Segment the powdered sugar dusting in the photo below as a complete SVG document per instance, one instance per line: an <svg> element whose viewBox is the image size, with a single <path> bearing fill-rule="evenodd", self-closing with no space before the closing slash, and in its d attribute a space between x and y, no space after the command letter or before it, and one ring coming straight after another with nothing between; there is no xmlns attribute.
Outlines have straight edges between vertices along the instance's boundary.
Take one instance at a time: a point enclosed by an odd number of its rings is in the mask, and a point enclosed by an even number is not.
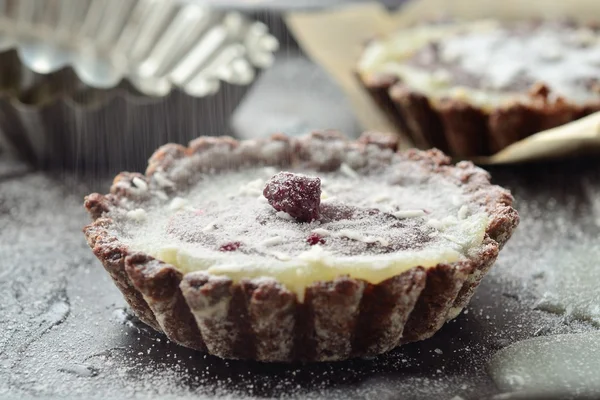
<svg viewBox="0 0 600 400"><path fill-rule="evenodd" d="M590 200L585 207L575 204L575 193L568 193L565 199L560 199L562 209L558 210L557 199L551 198L540 201L530 201L522 206L522 213L531 217L524 220L513 241L506 246L513 251L506 252L504 274L512 276L521 281L529 281L527 303L530 307L560 315L567 320L578 320L588 322L600 328L600 292L598 283L600 279L600 271L596 263L589 261L600 259L600 247L598 243L599 230L594 220L575 216L582 215L596 215L594 200L599 192L596 184L592 187L584 187ZM526 247L528 258L527 268L521 267L513 256ZM548 237L543 247L536 244L536 237ZM585 223L579 223L576 228L573 224L574 218L581 218Z"/></svg>
<svg viewBox="0 0 600 400"><path fill-rule="evenodd" d="M507 26L493 20L481 20L462 24L423 25L398 32L381 41L373 41L364 52L359 67L364 73L387 73L396 74L408 85L414 89L437 98L452 97L466 97L479 104L496 105L504 103L512 97L525 95L530 86L537 82L543 82L557 95L579 104L597 100L597 86L594 79L600 71L600 37L597 31L583 26L577 27L553 21L537 24L526 22Z"/></svg>
<svg viewBox="0 0 600 400"><path fill-rule="evenodd" d="M547 82L555 91L571 99L583 101L595 99L596 93L586 88L582 81L587 78L595 76L600 72L600 42L597 34L587 28L574 29L547 22L536 29L525 30L522 34L515 34L514 30L504 28L452 36L442 43L442 57L454 60L469 73L482 76L482 81L488 88L500 90L510 87L521 76L527 76L536 81ZM578 39L582 33L589 33L592 40L584 43ZM569 70L569 75L563 72Z"/></svg>
<svg viewBox="0 0 600 400"><path fill-rule="evenodd" d="M350 266L354 272L368 279L374 262L382 268L375 279L383 279L415 265L434 265L440 262L453 262L466 255L469 247L481 242L486 224L486 213L478 209L459 223L457 217L463 210L467 198L461 187L446 178L415 169L411 180L401 179L394 173L387 174L381 165L371 170L356 171L342 163L338 170L328 171L292 170L294 174L323 177L327 184L326 197L331 200L320 205L320 218L311 222L299 222L286 212L277 211L263 201L260 194L273 168L256 167L204 175L200 182L189 191L177 194L166 206L157 198L148 209L148 222L129 229L127 220L121 220L116 210L114 218L127 234L122 239L134 248L149 253L186 271L204 269L216 274L276 277L293 289L302 290L302 285L309 284L314 277L336 276L345 272L344 268ZM319 257L302 257L304 253L317 254L311 247L322 248ZM311 234L316 234L328 240L307 240ZM377 206L384 198L386 207ZM440 220L439 224L430 225L432 220ZM260 200L248 201L249 195ZM391 171L397 171L398 166L390 166ZM240 243L234 249L230 243ZM224 246L231 251L219 251ZM388 182L380 181L387 175Z"/></svg>

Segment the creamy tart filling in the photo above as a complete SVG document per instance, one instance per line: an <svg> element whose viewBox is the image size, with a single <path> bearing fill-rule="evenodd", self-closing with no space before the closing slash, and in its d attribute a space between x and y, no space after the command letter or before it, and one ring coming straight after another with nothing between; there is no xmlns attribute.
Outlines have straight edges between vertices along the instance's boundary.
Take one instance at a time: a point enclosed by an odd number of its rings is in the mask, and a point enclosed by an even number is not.
<svg viewBox="0 0 600 400"><path fill-rule="evenodd" d="M173 265L184 273L201 270L238 281L245 278L272 277L302 298L306 287L317 281L327 281L345 275L376 284L415 266L431 267L439 263L451 263L470 257L470 251L482 243L488 221L487 212L471 201L460 186L444 176L416 170L407 175L407 171L393 164L381 168L365 171L356 171L346 164L334 171L325 172L306 169L284 168L294 177L318 179L320 186L318 214L299 218L291 208L289 213L276 208L265 196L265 188L281 167L254 167L203 174L201 179L189 189L169 198L157 197L133 208L111 211L117 236L134 251L144 252ZM286 207L293 194L278 192L278 206ZM298 192L301 199L311 190L301 186Z"/></svg>
<svg viewBox="0 0 600 400"><path fill-rule="evenodd" d="M372 42L365 51L359 65L359 70L363 75L383 73L397 76L412 89L420 91L435 99L447 97L466 97L481 106L497 106L517 97L526 95L529 88L537 82L544 82L555 95L564 97L575 103L583 103L598 99L600 86L596 77L600 74L600 36L597 31L584 27L575 27L565 23L550 22L503 25L493 20L459 24L425 25L415 28L400 31L386 39Z"/></svg>

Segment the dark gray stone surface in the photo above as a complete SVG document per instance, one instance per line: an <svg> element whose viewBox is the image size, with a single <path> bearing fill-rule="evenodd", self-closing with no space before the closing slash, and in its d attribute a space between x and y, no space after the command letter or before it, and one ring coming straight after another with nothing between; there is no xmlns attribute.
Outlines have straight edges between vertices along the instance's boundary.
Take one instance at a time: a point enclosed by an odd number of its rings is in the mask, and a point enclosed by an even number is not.
<svg viewBox="0 0 600 400"><path fill-rule="evenodd" d="M569 245L583 237L597 237L600 229L591 216L595 211L587 187L600 184L598 163L590 161L494 169L496 181L513 189L523 218L522 226L504 250L492 272L485 280L466 312L447 325L433 339L409 345L374 359L305 366L267 365L248 362L219 360L175 345L148 329L128 314L121 296L85 243L80 228L89 221L81 205L83 196L94 188L108 188L109 178L89 180L66 174L29 173L12 162L14 174L9 173L0 178L0 387L0 397L121 398L276 398L280 397L325 399L398 398L421 399L481 398L498 392L486 372L486 362L496 350L523 338L560 332L576 332L590 328L586 323L536 310L534 306L544 291L544 279L539 270L557 268L561 265L535 266L537 258L549 259L569 251Z"/></svg>

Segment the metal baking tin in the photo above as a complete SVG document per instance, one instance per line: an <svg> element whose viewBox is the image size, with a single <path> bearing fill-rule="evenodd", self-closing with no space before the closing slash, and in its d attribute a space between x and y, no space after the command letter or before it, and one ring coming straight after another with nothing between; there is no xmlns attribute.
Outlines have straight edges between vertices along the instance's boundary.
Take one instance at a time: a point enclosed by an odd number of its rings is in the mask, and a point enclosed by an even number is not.
<svg viewBox="0 0 600 400"><path fill-rule="evenodd" d="M228 118L256 76L257 70L271 65L278 43L263 23L251 21L239 13L212 9L202 5L163 0L6 0L0 2L0 129L19 151L29 159L42 166L78 167L109 165L109 170L142 167L153 149L168 141L185 142L201 134L228 134Z"/></svg>

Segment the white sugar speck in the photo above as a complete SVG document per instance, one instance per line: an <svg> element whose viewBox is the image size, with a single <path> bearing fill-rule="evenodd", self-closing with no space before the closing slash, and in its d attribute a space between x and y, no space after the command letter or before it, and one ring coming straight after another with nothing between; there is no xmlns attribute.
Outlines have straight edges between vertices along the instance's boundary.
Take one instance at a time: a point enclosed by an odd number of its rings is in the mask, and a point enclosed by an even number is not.
<svg viewBox="0 0 600 400"><path fill-rule="evenodd" d="M272 252L268 254L270 254L276 258L281 261L290 261L292 258L287 254L280 252Z"/></svg>
<svg viewBox="0 0 600 400"><path fill-rule="evenodd" d="M317 228L312 230L312 233L314 233L324 237L331 236L332 232L322 228Z"/></svg>
<svg viewBox="0 0 600 400"><path fill-rule="evenodd" d="M160 190L158 191L156 191L155 194L159 199L164 201L168 200L168 196L164 191Z"/></svg>
<svg viewBox="0 0 600 400"><path fill-rule="evenodd" d="M385 193L375 196L370 200L376 203L388 202L389 201L392 199L390 195Z"/></svg>
<svg viewBox="0 0 600 400"><path fill-rule="evenodd" d="M287 213L283 211L278 211L277 213L276 211L276 216L279 218L286 220L293 221L295 220L294 217L293 217Z"/></svg>
<svg viewBox="0 0 600 400"><path fill-rule="evenodd" d="M359 241L363 241L363 235L359 232L347 229L343 229L338 232L338 236L350 239Z"/></svg>
<svg viewBox="0 0 600 400"><path fill-rule="evenodd" d="M400 219L407 218L412 218L425 216L426 214L424 210L401 210L399 211L393 212L393 216Z"/></svg>
<svg viewBox="0 0 600 400"><path fill-rule="evenodd" d="M133 185L142 191L146 191L148 190L148 186L146 182L140 178L136 176L132 180Z"/></svg>
<svg viewBox="0 0 600 400"><path fill-rule="evenodd" d="M216 228L216 224L212 223L210 224L209 224L202 229L203 232L207 232L214 231Z"/></svg>
<svg viewBox="0 0 600 400"><path fill-rule="evenodd" d="M443 224L440 220L433 218L431 218L425 223L429 226L435 229L441 229L445 226Z"/></svg>
<svg viewBox="0 0 600 400"><path fill-rule="evenodd" d="M383 238L370 236L363 236L360 232L348 229L343 229L338 232L336 236L353 240L359 241L365 243L379 243L384 246L389 246L389 241Z"/></svg>
<svg viewBox="0 0 600 400"><path fill-rule="evenodd" d="M258 197L258 196L262 195L264 186L265 184L264 180L260 179L256 179L251 181L240 187L239 194L249 196L254 196Z"/></svg>
<svg viewBox="0 0 600 400"><path fill-rule="evenodd" d="M163 173L160 172L156 172L152 177L157 184L161 187L165 188L166 187L173 187L174 183L170 180L165 177Z"/></svg>
<svg viewBox="0 0 600 400"><path fill-rule="evenodd" d="M171 211L177 211L182 209L188 205L189 201L186 199L179 197L175 197L170 203L168 207Z"/></svg>
<svg viewBox="0 0 600 400"><path fill-rule="evenodd" d="M454 196L451 196L451 201L454 206L459 206L463 204L463 201L460 196L456 195L452 195Z"/></svg>
<svg viewBox="0 0 600 400"><path fill-rule="evenodd" d="M468 206L466 205L464 205L459 209L458 214L458 218L459 220L463 220L467 218L469 211Z"/></svg>
<svg viewBox="0 0 600 400"><path fill-rule="evenodd" d="M262 241L261 244L263 246L267 246L265 247L277 245L283 243L283 238L280 236L276 236L272 237Z"/></svg>
<svg viewBox="0 0 600 400"><path fill-rule="evenodd" d="M141 222L145 220L147 216L147 214L145 210L141 208L136 208L138 209L131 210L127 212L127 216L128 218L137 222Z"/></svg>

